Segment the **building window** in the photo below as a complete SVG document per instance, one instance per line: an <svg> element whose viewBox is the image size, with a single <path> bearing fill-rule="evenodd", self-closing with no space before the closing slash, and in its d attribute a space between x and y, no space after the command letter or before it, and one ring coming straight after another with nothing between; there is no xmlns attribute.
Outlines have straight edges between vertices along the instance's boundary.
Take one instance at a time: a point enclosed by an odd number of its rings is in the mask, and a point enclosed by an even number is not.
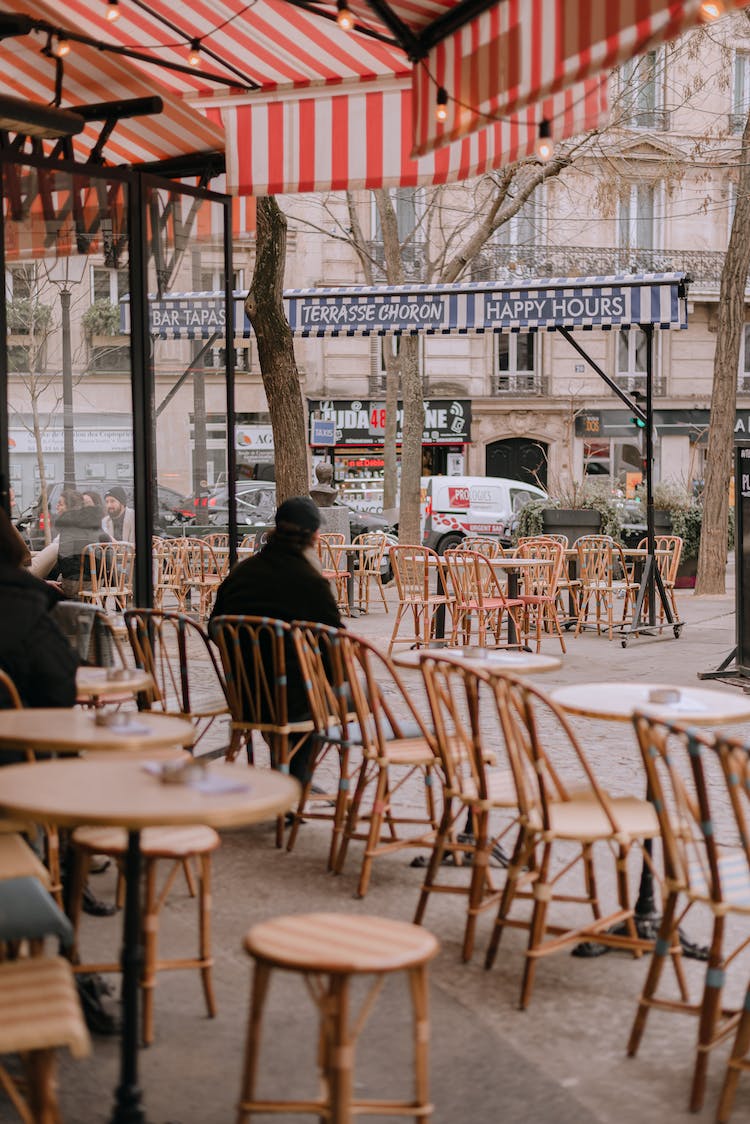
<svg viewBox="0 0 750 1124"><path fill-rule="evenodd" d="M208 348L203 357L203 368L224 373L226 368L226 349L222 347ZM240 373L251 373L251 351L250 346L235 348L235 373Z"/></svg>
<svg viewBox="0 0 750 1124"><path fill-rule="evenodd" d="M424 209L424 198L422 188L402 188L391 190L390 197L396 216L399 242L403 243L408 239L414 240L416 233L416 229L421 219ZM383 238L379 212L376 201L373 196L372 205L372 225L374 241L382 242Z"/></svg>
<svg viewBox="0 0 750 1124"><path fill-rule="evenodd" d="M635 390L645 395L646 389L647 359L648 337L642 329L620 329L617 335L617 373L616 380L621 389L631 392ZM653 336L653 371L652 388L654 394L664 394L663 382L659 374L660 362L659 335L655 332Z"/></svg>
<svg viewBox="0 0 750 1124"><path fill-rule="evenodd" d="M502 394L541 394L541 380L537 370L537 333L520 333L499 334L495 337L497 341L497 355L495 393Z"/></svg>
<svg viewBox="0 0 750 1124"><path fill-rule="evenodd" d="M105 301L118 305L121 298L129 292L129 271L125 269L112 269L102 266L91 266L91 289L92 303L98 301Z"/></svg>
<svg viewBox="0 0 750 1124"><path fill-rule="evenodd" d="M495 232L492 238L492 244L506 248L532 249L543 243L542 230L544 209L543 204L543 185L540 185L521 206L518 211Z"/></svg>
<svg viewBox="0 0 750 1124"><path fill-rule="evenodd" d="M668 114L664 106L664 57L662 53L654 50L627 60L621 65L619 73L621 124L629 128L642 128L660 131L668 131L669 125Z"/></svg>
<svg viewBox="0 0 750 1124"><path fill-rule="evenodd" d="M200 271L200 276L199 291L204 292L219 292L223 291L224 285L224 272L222 267L202 267ZM232 279L233 283L233 291L238 292L243 290L244 271L240 269L233 271Z"/></svg>
<svg viewBox="0 0 750 1124"><path fill-rule="evenodd" d="M742 392L746 392L750 391L750 324L745 323L741 341L738 388Z"/></svg>
<svg viewBox="0 0 750 1124"><path fill-rule="evenodd" d="M620 197L619 216L619 247L626 251L651 250L657 249L655 235L655 207L656 187L650 183L634 183L626 185L623 193Z"/></svg>
<svg viewBox="0 0 750 1124"><path fill-rule="evenodd" d="M742 134L750 107L750 51L737 50L735 54L732 108L729 118L730 132Z"/></svg>
<svg viewBox="0 0 750 1124"><path fill-rule="evenodd" d="M375 363L371 365L371 372L369 390L370 395L385 393L387 376L386 365L386 349L390 349L391 354L397 357L400 353L402 336L398 335L387 335L375 338L376 355ZM427 390L424 359L424 339L420 334L417 338L418 344L417 352L418 358L418 367L425 391Z"/></svg>

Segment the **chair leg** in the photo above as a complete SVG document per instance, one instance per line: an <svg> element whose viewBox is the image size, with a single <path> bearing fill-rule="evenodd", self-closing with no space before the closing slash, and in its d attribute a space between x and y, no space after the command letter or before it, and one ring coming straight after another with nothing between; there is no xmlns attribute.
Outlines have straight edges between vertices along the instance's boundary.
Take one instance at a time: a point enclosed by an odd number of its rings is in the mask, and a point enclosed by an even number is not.
<svg viewBox="0 0 750 1124"><path fill-rule="evenodd" d="M627 1048L627 1055L633 1057L637 1052L645 1027L650 1008L650 1002L657 990L662 973L673 942L677 897L675 893L670 893L665 903L658 935L650 962L648 972L631 1030Z"/></svg>
<svg viewBox="0 0 750 1124"><path fill-rule="evenodd" d="M32 1051L28 1058L28 1067L30 1074L28 1095L34 1124L59 1124L60 1117L56 1091L56 1057L53 1049L45 1049Z"/></svg>
<svg viewBox="0 0 750 1124"><path fill-rule="evenodd" d="M217 1012L212 977L212 970L213 960L211 952L211 856L209 852L198 856L200 875L199 900L199 955L201 962L201 978L208 1016L214 1018Z"/></svg>
<svg viewBox="0 0 750 1124"><path fill-rule="evenodd" d="M349 807L343 832L337 851L335 866L335 873L340 874L343 870L348 850L349 841L357 831L361 803L368 780L368 759L364 758L361 764L355 789Z"/></svg>
<svg viewBox="0 0 750 1124"><path fill-rule="evenodd" d="M546 917L552 888L547 879L550 847L546 847L540 866L540 880L534 884L534 903L525 962L519 1006L520 1010L525 1010L531 998L538 957L533 955L543 942L546 926Z"/></svg>
<svg viewBox="0 0 750 1124"><path fill-rule="evenodd" d="M714 921L713 939L710 948L699 1020L698 1041L689 1107L693 1113L701 1109L704 1099L709 1053L714 1041L715 1030L721 1014L721 1000L724 972L724 965L722 955L723 936L725 921L724 917L716 917Z"/></svg>
<svg viewBox="0 0 750 1124"><path fill-rule="evenodd" d="M430 892L435 882L436 876L442 862L452 821L451 799L447 798L444 805L441 821L426 871L414 918L414 924L422 924Z"/></svg>
<svg viewBox="0 0 750 1124"><path fill-rule="evenodd" d="M241 1092L236 1124L244 1124L250 1117L250 1112L242 1105L253 1102L258 1072L258 1061L260 1045L260 1034L263 1010L270 980L271 968L262 962L256 961L254 971Z"/></svg>
<svg viewBox="0 0 750 1124"><path fill-rule="evenodd" d="M326 1075L330 1092L330 1124L353 1124L352 1106L354 1042L348 1029L349 1001L349 977L338 974L330 977L328 993L325 1000L329 1016L328 1022L329 1030Z"/></svg>
<svg viewBox="0 0 750 1124"><path fill-rule="evenodd" d="M521 871L521 858L526 841L522 830L518 835L502 892L493 930L486 954L484 968L489 970L494 963L507 916L511 909L517 888L517 884Z"/></svg>
<svg viewBox="0 0 750 1124"><path fill-rule="evenodd" d="M488 812L480 812L475 815L475 846L472 858L472 868L462 954L463 961L467 962L472 959L477 920L482 901L489 862L488 823Z"/></svg>
<svg viewBox="0 0 750 1124"><path fill-rule="evenodd" d="M728 1063L724 1081L721 1091L717 1113L717 1124L726 1124L729 1120L733 1107L737 1084L743 1067L741 1063L750 1049L750 986L746 995L742 1014Z"/></svg>
<svg viewBox="0 0 750 1124"><path fill-rule="evenodd" d="M78 963L80 959L78 944L78 940L84 888L88 875L90 860L90 853L86 848L76 847L71 843L70 845L73 849L71 879L68 897L67 910L74 932L74 943L70 953L71 963Z"/></svg>
<svg viewBox="0 0 750 1124"><path fill-rule="evenodd" d="M356 895L357 898L363 898L367 892L371 875L373 859L380 837L384 813L389 803L387 787L387 769L379 767L370 817L369 829L365 847Z"/></svg>
<svg viewBox="0 0 750 1124"><path fill-rule="evenodd" d="M142 992L142 1040L145 1047L151 1045L154 1037L154 991L156 984L156 972L158 921L156 885L156 859L146 857L144 864L143 942L144 948L144 960L141 984Z"/></svg>
<svg viewBox="0 0 750 1124"><path fill-rule="evenodd" d="M430 1034L429 1011L429 999L427 969L423 964L409 971L409 979L414 1015L414 1055L415 1077L415 1108L424 1110L429 1103L429 1042ZM415 1114L415 1124L431 1120L432 1114L422 1111Z"/></svg>

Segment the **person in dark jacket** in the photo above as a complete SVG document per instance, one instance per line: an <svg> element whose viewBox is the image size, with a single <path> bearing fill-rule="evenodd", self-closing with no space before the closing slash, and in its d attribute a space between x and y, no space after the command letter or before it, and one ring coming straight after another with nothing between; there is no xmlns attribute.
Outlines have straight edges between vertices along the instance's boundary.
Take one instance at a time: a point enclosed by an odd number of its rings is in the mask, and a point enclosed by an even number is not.
<svg viewBox="0 0 750 1124"><path fill-rule="evenodd" d="M73 598L77 595L79 587L81 556L86 546L90 544L109 542L111 537L102 530L103 509L94 505L85 505L81 493L71 490L64 490L58 499L55 529L58 534L58 556L57 569L63 592L66 597Z"/></svg>
<svg viewBox="0 0 750 1124"><path fill-rule="evenodd" d="M341 616L329 582L322 576L315 549L321 519L318 508L309 497L294 497L281 504L275 515L275 529L263 550L235 566L219 588L211 618L238 614L267 617L290 622L294 620L314 621L337 628L342 627ZM307 700L299 666L292 646L287 644L286 659L288 717L292 722L308 716ZM290 773L303 782L307 775L312 746L310 742L295 753L290 764Z"/></svg>
<svg viewBox="0 0 750 1124"><path fill-rule="evenodd" d="M74 705L76 696L75 676L78 659L65 637L50 615L50 611L60 598L60 594L51 586L33 576L25 567L28 556L28 550L10 521L4 509L0 510L0 667L8 673L15 683L24 705L31 707L65 707ZM9 700L0 694L0 707L6 707Z"/></svg>

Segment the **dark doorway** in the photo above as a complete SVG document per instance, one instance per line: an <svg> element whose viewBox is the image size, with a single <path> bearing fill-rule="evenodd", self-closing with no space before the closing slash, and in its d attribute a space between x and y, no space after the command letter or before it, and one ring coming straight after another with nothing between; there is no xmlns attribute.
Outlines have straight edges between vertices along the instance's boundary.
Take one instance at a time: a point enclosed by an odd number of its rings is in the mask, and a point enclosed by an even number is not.
<svg viewBox="0 0 750 1124"><path fill-rule="evenodd" d="M534 484L546 489L547 479L547 444L526 438L511 438L496 441L486 447L486 474Z"/></svg>

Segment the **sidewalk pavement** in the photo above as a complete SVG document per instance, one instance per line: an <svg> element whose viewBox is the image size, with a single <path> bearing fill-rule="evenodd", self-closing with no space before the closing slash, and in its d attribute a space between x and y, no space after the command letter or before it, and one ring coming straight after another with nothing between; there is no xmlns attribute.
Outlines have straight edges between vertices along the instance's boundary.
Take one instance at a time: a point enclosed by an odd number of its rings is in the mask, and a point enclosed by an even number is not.
<svg viewBox="0 0 750 1124"><path fill-rule="evenodd" d="M637 1059L626 1058L625 1046L647 962L617 953L586 961L563 953L540 962L532 1003L526 1012L517 1011L525 934L508 930L493 970L481 967L493 911L480 917L475 958L469 965L460 961L465 900L443 895L430 903L425 921L441 941L441 952L431 969L431 1091L435 1103L434 1124L619 1124L628 1119L647 1124L713 1121L728 1045L713 1051L704 1110L694 1116L686 1110L697 1022L692 1018L652 1013ZM345 873L337 877L324 872L328 838L326 824L304 824L292 855L273 848L273 824L225 834L214 861L213 930L218 1017L206 1019L197 971L161 973L156 991L156 1043L141 1054L141 1077L150 1124L223 1124L233 1120L241 1072L250 972L241 938L253 922L284 912L339 911L412 919L422 874L408 865L414 852L402 852L376 860L370 891L364 900L354 900L360 845L352 844ZM678 593L683 636L633 639L627 647L589 633L569 642L562 669L539 678L544 687L598 680L640 680L695 685L697 672L715 669L734 646L734 595L698 599L687 591ZM279 973L272 982L264 1028L261 1091L291 1096L313 1093L316 1032L312 1005L299 979ZM362 1095L403 1096L410 1076L409 998L403 977L389 979L358 1047L356 1083ZM82 1063L61 1059L61 1100L65 1124L91 1124L108 1119L117 1072L118 1041L97 1038L92 1058ZM637 791L643 782L630 726L595 723L581 729L598 775L613 789ZM161 937L166 952L192 951L198 941L194 906L179 879L164 910ZM89 958L108 956L118 947L121 918L84 919L82 949ZM386 647L394 616L377 607L368 615L346 623ZM733 1118L739 1122L750 1115L750 1078L741 1081ZM747 956L738 965L727 999L739 1001L750 969ZM97 895L108 897L115 887L111 870L93 879ZM699 988L705 965L687 961L687 978ZM14 1119L6 1102L0 1102L0 1124ZM547 638L543 650L556 653L557 643Z"/></svg>

